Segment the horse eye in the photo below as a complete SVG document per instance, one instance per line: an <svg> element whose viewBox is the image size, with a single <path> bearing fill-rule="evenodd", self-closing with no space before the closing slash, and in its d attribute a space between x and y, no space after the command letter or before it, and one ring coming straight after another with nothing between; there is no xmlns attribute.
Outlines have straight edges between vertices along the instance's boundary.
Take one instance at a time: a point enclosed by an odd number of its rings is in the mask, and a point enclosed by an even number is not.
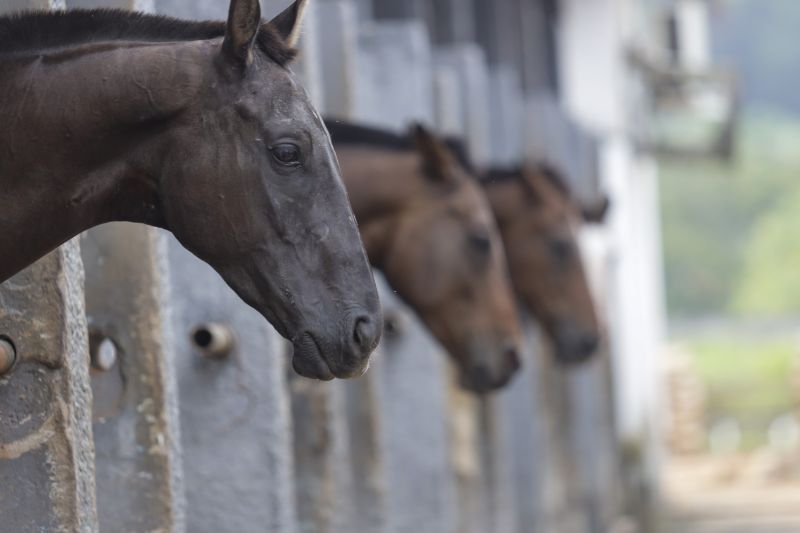
<svg viewBox="0 0 800 533"><path fill-rule="evenodd" d="M469 242L471 247L483 254L488 254L491 249L491 241L488 235L478 234L471 234L469 237Z"/></svg>
<svg viewBox="0 0 800 533"><path fill-rule="evenodd" d="M299 164L300 160L300 150L296 145L289 143L284 143L273 146L271 149L272 154L276 161L281 164L287 166L294 166Z"/></svg>

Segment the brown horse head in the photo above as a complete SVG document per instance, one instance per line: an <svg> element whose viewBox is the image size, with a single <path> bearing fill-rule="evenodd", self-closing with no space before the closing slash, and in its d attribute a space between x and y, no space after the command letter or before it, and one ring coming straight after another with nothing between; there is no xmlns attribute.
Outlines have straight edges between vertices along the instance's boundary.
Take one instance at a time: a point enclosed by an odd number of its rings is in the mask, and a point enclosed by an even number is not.
<svg viewBox="0 0 800 533"><path fill-rule="evenodd" d="M480 187L457 162L442 142L422 127L416 126L408 136L398 136L381 131L327 121L344 171L343 175L371 262L384 273L388 282L401 298L413 309L456 362L464 388L483 393L504 386L519 367L519 327L508 276L503 245L489 205Z"/></svg>
<svg viewBox="0 0 800 533"><path fill-rule="evenodd" d="M28 73L26 60L16 56L3 71L46 76L27 97L44 101L49 86L57 87L51 131L42 126L42 143L51 150L31 159L30 165L50 166L66 178L59 186L71 194L73 175L85 180L74 187L79 194L58 203L76 211L61 215L77 230L114 219L144 222L168 228L186 248L211 265L245 301L264 315L294 346L294 367L301 375L321 379L361 375L379 339L382 325L377 291L341 178L337 160L323 122L289 69L306 1L298 0L269 23L261 21L259 0L231 0L227 23L195 23L118 11L83 11L33 15L1 22L10 28L32 27L43 42L45 67ZM48 107L33 107L28 127L35 128ZM57 138L64 142L64 131L69 131L69 149L58 149ZM69 129L61 130L61 117L70 117ZM50 241L64 240L64 235L48 235ZM19 137L36 138L35 131Z"/></svg>
<svg viewBox="0 0 800 533"><path fill-rule="evenodd" d="M609 204L590 209L581 209L571 194L564 180L553 170L544 166L507 171L491 171L484 177L485 188L495 213L506 248L513 285L523 302L541 324L554 345L556 358L564 363L579 362L587 359L595 352L600 340L600 331L596 313L576 238L576 230L582 221L600 221Z"/></svg>

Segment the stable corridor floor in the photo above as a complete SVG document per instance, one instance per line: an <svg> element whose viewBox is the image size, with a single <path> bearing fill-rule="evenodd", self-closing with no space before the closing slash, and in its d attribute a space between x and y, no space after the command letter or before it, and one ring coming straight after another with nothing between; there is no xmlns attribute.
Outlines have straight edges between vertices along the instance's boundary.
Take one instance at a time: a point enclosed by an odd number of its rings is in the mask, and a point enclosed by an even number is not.
<svg viewBox="0 0 800 533"><path fill-rule="evenodd" d="M671 463L664 480L663 506L660 512L660 521L658 533L800 533L800 484L791 485L786 483L764 482L740 482L716 480L709 483L708 473L696 462L683 460Z"/></svg>

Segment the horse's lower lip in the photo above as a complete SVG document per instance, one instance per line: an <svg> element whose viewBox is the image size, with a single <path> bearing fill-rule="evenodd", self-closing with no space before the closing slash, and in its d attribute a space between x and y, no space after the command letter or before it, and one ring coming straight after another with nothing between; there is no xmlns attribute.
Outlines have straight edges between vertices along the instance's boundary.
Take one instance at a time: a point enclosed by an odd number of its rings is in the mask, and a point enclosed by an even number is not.
<svg viewBox="0 0 800 533"><path fill-rule="evenodd" d="M335 376L324 359L316 342L309 333L305 333L293 342L294 351L293 360L293 369L300 375L307 378L328 381L332 380Z"/></svg>

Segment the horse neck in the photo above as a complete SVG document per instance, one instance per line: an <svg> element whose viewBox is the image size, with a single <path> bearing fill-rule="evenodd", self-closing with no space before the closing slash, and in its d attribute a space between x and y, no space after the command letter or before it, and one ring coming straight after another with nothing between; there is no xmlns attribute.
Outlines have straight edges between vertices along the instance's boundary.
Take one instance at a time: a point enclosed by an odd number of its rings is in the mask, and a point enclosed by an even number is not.
<svg viewBox="0 0 800 533"><path fill-rule="evenodd" d="M348 192L353 210L358 222L363 242L371 263L379 269L401 214L430 193L430 189L425 182L417 153L412 151L397 151L373 147L340 146L335 146L342 171L342 177Z"/></svg>
<svg viewBox="0 0 800 533"><path fill-rule="evenodd" d="M165 129L168 118L176 113L186 101L186 89L199 74L184 64L190 51L187 45L133 45L103 43L23 57L0 57L0 121L0 189L15 201L6 203L0 217L0 248L9 251L0 265L0 282L81 232L101 223L120 220L162 225L158 196L157 138Z"/></svg>

